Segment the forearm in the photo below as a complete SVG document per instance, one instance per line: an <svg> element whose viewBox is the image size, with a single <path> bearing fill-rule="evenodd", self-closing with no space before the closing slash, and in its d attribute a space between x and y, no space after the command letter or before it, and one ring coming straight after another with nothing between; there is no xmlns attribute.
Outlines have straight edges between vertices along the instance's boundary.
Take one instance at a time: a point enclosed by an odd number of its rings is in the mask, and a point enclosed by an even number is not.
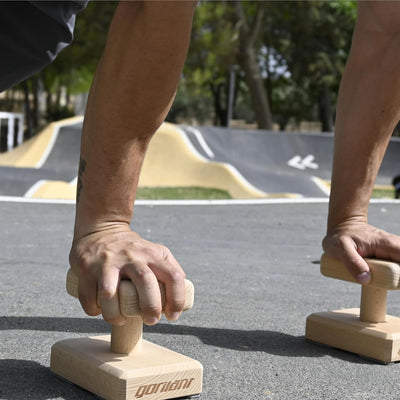
<svg viewBox="0 0 400 400"><path fill-rule="evenodd" d="M182 69L190 36L192 15L194 10L194 2L152 2L122 2L118 7L110 28L104 53L99 63L90 94L84 124L81 151L81 165L78 183L76 227L76 234L83 235L94 229L101 229L111 223L130 223L140 171L147 147L151 137L165 118L174 97Z"/></svg>
<svg viewBox="0 0 400 400"><path fill-rule="evenodd" d="M337 118L335 130L335 147L328 226L327 230L348 219L358 219L366 221L369 201L377 174L392 132L400 117L400 74L398 70L400 59L400 40L391 27L398 25L399 7L395 4L391 5L372 2L360 2L358 20L354 34L352 48L342 81L338 101ZM392 25L390 19L394 20Z"/></svg>

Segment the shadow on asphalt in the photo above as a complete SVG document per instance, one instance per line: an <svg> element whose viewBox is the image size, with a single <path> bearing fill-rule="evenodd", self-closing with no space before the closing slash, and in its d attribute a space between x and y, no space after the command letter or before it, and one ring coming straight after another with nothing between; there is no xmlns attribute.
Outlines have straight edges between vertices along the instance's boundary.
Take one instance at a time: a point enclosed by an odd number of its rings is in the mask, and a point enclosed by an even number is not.
<svg viewBox="0 0 400 400"><path fill-rule="evenodd" d="M85 333L106 334L111 332L110 325L101 318L70 318L48 317L34 317L0 316L0 330L22 330L43 331L66 332Z"/></svg>
<svg viewBox="0 0 400 400"><path fill-rule="evenodd" d="M49 368L43 366L34 361L24 360L6 359L0 361L0 398L6 400L25 400L32 397L32 393L35 393L34 400L46 400L59 397L66 400L91 400L98 399L98 397L70 383L59 378L52 373Z"/></svg>
<svg viewBox="0 0 400 400"><path fill-rule="evenodd" d="M171 323L166 324L161 323L151 327L144 326L144 331L149 333L192 336L199 338L203 344L237 351L256 352L263 352L277 356L292 357L320 357L329 356L357 364L371 364L372 362L352 354L329 347L322 346L306 341L304 336L293 336L281 332L264 330L251 330L253 331L184 326ZM0 318L0 330L23 330L69 332L95 334L110 333L110 325L100 318L70 318L48 317L26 317L4 316Z"/></svg>
<svg viewBox="0 0 400 400"><path fill-rule="evenodd" d="M259 352L263 352L277 356L292 357L319 357L330 356L357 364L370 364L374 362L361 358L356 355L326 346L317 345L306 340L304 336L293 336L281 332L264 330L254 330L250 331L213 328L205 328L193 327L171 324L159 324L152 327L144 327L144 332L148 331L154 333L177 335L189 335L197 337L206 345L238 351Z"/></svg>

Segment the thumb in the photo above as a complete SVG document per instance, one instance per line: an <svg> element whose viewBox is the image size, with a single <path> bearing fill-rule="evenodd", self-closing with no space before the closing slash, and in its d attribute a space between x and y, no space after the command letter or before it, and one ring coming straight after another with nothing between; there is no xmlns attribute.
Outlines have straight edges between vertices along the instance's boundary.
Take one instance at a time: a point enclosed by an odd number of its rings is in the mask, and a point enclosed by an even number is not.
<svg viewBox="0 0 400 400"><path fill-rule="evenodd" d="M342 237L340 241L340 247L336 245L332 247L328 245L324 246L326 254L331 257L337 259L342 262L354 278L361 284L368 284L371 279L371 275L370 270L368 265L362 256L358 252L355 244L353 240L349 237ZM327 245L326 241L324 244Z"/></svg>
<svg viewBox="0 0 400 400"><path fill-rule="evenodd" d="M371 276L369 267L365 260L361 257L357 251L353 241L349 237L343 244L343 248L341 256L341 260L352 275L360 284L367 284L371 281Z"/></svg>

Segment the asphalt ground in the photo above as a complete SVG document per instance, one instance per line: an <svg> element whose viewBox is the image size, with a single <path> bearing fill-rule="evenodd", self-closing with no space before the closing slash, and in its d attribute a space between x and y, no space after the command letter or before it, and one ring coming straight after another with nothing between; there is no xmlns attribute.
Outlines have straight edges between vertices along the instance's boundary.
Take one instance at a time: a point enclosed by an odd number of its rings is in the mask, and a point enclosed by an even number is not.
<svg viewBox="0 0 400 400"><path fill-rule="evenodd" d="M323 201L300 203L292 202L257 204L162 205L137 203L132 227L147 239L168 245L195 286L195 307L173 324L163 319L157 326L146 328L144 335L146 339L196 359L204 365L204 390L201 396L203 400L254 399L290 400L303 399L400 399L399 364L380 365L352 354L306 342L304 336L306 316L314 312L359 306L360 289L357 285L322 277L316 262L322 253L320 243L324 233L328 202ZM0 235L0 310L0 398L13 400L96 399L93 395L52 375L49 369L50 348L59 339L107 334L111 328L100 318L87 317L81 309L78 301L68 296L64 288L68 254L73 224L74 206L70 204L41 204L2 201L0 205L1 224ZM399 234L400 203L396 202L378 202L370 206L370 223ZM388 307L389 314L400 316L400 303L396 293L390 293Z"/></svg>

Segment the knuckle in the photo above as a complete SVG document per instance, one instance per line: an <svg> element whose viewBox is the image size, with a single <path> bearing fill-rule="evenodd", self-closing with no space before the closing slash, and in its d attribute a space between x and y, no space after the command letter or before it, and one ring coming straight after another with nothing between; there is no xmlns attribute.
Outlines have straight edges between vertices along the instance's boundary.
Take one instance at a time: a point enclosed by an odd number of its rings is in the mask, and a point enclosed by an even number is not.
<svg viewBox="0 0 400 400"><path fill-rule="evenodd" d="M82 273L85 273L89 271L92 264L92 261L90 256L86 254L80 254L82 255L78 255L71 257L70 258L70 263L71 267L78 267L81 272L82 270Z"/></svg>
<svg viewBox="0 0 400 400"><path fill-rule="evenodd" d="M163 280L165 284L175 286L183 285L186 277L186 275L182 268L172 265L169 264L165 270L165 280Z"/></svg>
<svg viewBox="0 0 400 400"><path fill-rule="evenodd" d="M103 263L107 263L112 257L112 253L110 251L106 250L103 250L99 251L98 255L99 261Z"/></svg>
<svg viewBox="0 0 400 400"><path fill-rule="evenodd" d="M173 269L172 271L171 269L169 274L171 282L176 283L178 283L184 280L186 276L184 271L179 269Z"/></svg>
<svg viewBox="0 0 400 400"><path fill-rule="evenodd" d="M110 286L102 285L104 286L100 286L98 290L98 294L101 298L106 299L110 299L114 297L115 293Z"/></svg>
<svg viewBox="0 0 400 400"><path fill-rule="evenodd" d="M154 278L154 273L148 268L141 267L143 268L138 268L135 270L135 274L137 279L142 282L145 281L147 281Z"/></svg>
<svg viewBox="0 0 400 400"><path fill-rule="evenodd" d="M172 252L171 252L169 248L163 245L160 245L160 251L163 259L168 259L173 258Z"/></svg>
<svg viewBox="0 0 400 400"><path fill-rule="evenodd" d="M175 312L180 312L184 307L185 303L185 299L181 298L183 299L176 299L168 304L169 308L170 311Z"/></svg>
<svg viewBox="0 0 400 400"><path fill-rule="evenodd" d="M148 304L144 306L142 306L141 310L142 314L146 315L147 319L150 315L152 317L156 317L158 318L161 314L161 305L153 304Z"/></svg>
<svg viewBox="0 0 400 400"><path fill-rule="evenodd" d="M157 314L161 312L161 306L157 304L148 304L150 305L146 305L144 310L148 313L153 314Z"/></svg>

